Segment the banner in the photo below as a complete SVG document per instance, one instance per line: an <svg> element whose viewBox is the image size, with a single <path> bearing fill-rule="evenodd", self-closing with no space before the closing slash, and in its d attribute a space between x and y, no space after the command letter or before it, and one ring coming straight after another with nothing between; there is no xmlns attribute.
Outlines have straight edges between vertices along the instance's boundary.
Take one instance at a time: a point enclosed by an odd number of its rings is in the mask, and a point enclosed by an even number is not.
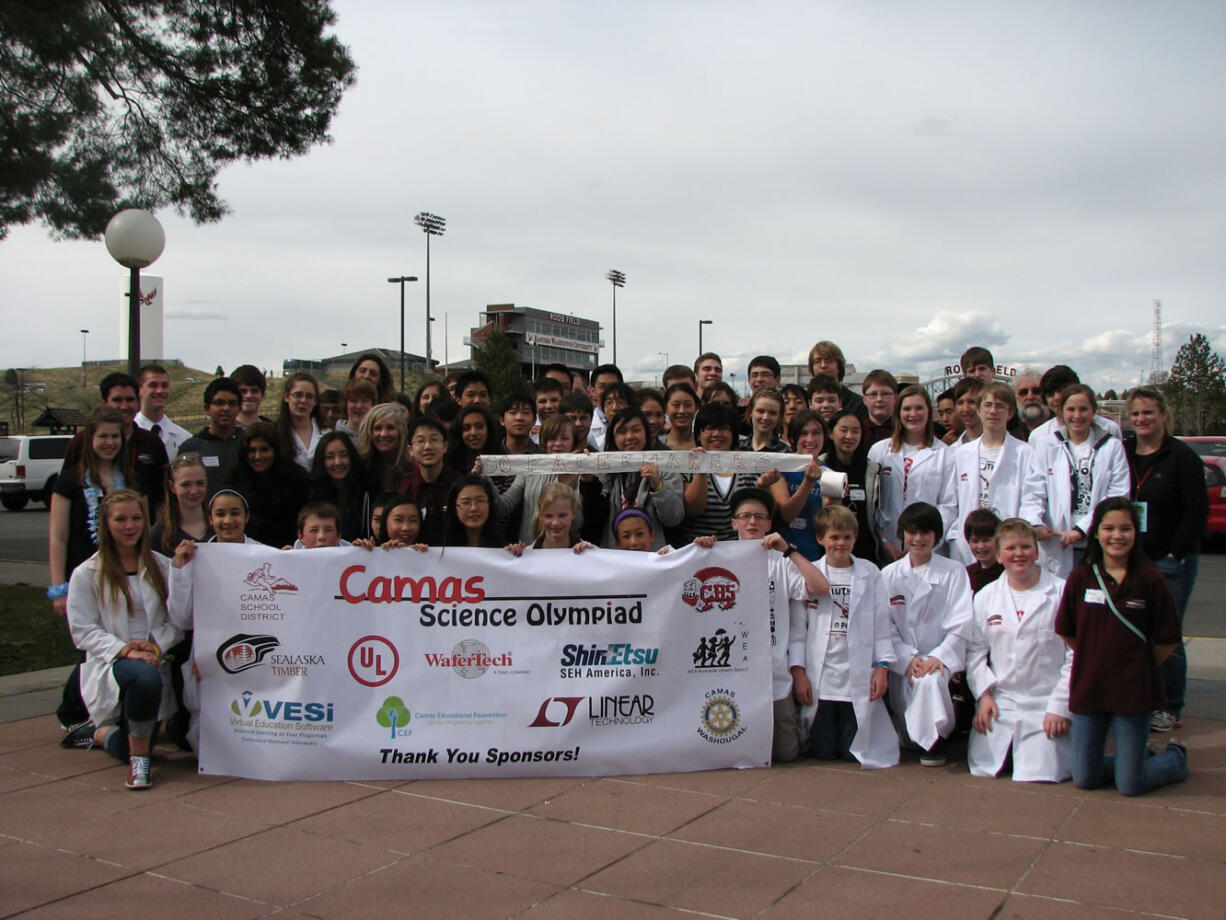
<svg viewBox="0 0 1226 920"><path fill-rule="evenodd" d="M529 550L518 558L503 550L433 548L426 552L351 548L280 551L261 546L201 544L192 565L196 662L201 675L200 772L273 780L307 779L352 780L555 775L613 775L769 765L773 725L766 553L756 541L682 549L664 556L611 550Z"/></svg>
<svg viewBox="0 0 1226 920"><path fill-rule="evenodd" d="M550 454L480 455L484 475L557 474L597 474L637 472L643 464L655 464L662 472L689 473L763 473L772 470L783 472L803 472L812 460L811 455L744 451L660 451L595 452L588 454Z"/></svg>

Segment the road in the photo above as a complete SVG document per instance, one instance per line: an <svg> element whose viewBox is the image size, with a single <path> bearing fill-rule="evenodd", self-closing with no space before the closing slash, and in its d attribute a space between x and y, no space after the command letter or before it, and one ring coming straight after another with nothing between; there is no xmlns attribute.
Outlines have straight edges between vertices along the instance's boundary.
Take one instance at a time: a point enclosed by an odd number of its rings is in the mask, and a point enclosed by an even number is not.
<svg viewBox="0 0 1226 920"><path fill-rule="evenodd" d="M1198 580L1185 622L1185 635L1192 636L1226 638L1226 618L1223 614L1222 598L1226 598L1226 553L1202 553ZM19 513L0 509L0 559L30 561L46 561L48 514L43 505L32 503Z"/></svg>

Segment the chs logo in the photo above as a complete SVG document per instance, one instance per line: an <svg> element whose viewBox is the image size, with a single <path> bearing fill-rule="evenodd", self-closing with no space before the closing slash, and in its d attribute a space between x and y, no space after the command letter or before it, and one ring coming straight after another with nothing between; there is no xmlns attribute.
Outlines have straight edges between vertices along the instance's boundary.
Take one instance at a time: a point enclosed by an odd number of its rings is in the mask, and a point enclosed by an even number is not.
<svg viewBox="0 0 1226 920"><path fill-rule="evenodd" d="M235 674L259 666L270 652L279 646L279 641L275 636L267 635L236 634L219 646L216 652L217 660L226 673Z"/></svg>
<svg viewBox="0 0 1226 920"><path fill-rule="evenodd" d="M682 591L682 600L700 612L705 612L717 607L722 610L727 610L735 606L739 583L737 577L729 570L719 567L708 567L699 571L684 583Z"/></svg>
<svg viewBox="0 0 1226 920"><path fill-rule="evenodd" d="M272 573L271 563L265 563L262 567L250 572L243 581L252 588L275 593L295 593L299 590L297 586L282 578Z"/></svg>
<svg viewBox="0 0 1226 920"><path fill-rule="evenodd" d="M389 696L382 703L376 715L376 720L379 725L389 730L390 739L412 735L412 729L407 727L411 720L411 713L401 698L397 696Z"/></svg>

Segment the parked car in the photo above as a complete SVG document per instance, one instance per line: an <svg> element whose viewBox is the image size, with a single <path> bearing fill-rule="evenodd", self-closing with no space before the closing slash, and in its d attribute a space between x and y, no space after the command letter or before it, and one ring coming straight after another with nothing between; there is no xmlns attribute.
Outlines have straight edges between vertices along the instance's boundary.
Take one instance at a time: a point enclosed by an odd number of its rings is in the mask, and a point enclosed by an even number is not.
<svg viewBox="0 0 1226 920"><path fill-rule="evenodd" d="M1204 532L1206 540L1226 540L1226 437L1216 436L1189 436L1180 438L1199 454L1205 466L1205 478L1209 501L1209 513Z"/></svg>
<svg viewBox="0 0 1226 920"><path fill-rule="evenodd" d="M59 475L71 435L21 436L0 436L0 504L10 511L21 511L31 499L50 505L54 484Z"/></svg>

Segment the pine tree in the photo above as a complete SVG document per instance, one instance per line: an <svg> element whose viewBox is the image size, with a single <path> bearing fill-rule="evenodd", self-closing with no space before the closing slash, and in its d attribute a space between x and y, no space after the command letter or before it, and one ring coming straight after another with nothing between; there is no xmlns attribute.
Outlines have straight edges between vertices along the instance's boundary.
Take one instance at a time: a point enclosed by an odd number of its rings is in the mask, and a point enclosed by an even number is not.
<svg viewBox="0 0 1226 920"><path fill-rule="evenodd" d="M472 362L474 367L486 373L491 383L491 405L496 413L505 397L512 393L526 390L526 385L517 354L511 341L506 335L496 330L492 330L484 336L484 347L472 349Z"/></svg>
<svg viewBox="0 0 1226 920"><path fill-rule="evenodd" d="M1168 397L1175 410L1180 433L1191 435L1203 435L1215 429L1226 414L1226 362L1212 350L1211 344L1205 335L1198 333L1190 336L1189 341L1180 347L1172 366L1167 384Z"/></svg>
<svg viewBox="0 0 1226 920"><path fill-rule="evenodd" d="M301 155L328 138L327 130L345 89L352 83L355 66L345 46L325 31L336 18L327 0L272 3L258 0L5 0L0 3L0 240L12 225L40 221L61 236L84 238L99 237L110 217L124 207L156 208L170 204L199 222L218 221L227 210L215 184L220 169L236 161Z"/></svg>

